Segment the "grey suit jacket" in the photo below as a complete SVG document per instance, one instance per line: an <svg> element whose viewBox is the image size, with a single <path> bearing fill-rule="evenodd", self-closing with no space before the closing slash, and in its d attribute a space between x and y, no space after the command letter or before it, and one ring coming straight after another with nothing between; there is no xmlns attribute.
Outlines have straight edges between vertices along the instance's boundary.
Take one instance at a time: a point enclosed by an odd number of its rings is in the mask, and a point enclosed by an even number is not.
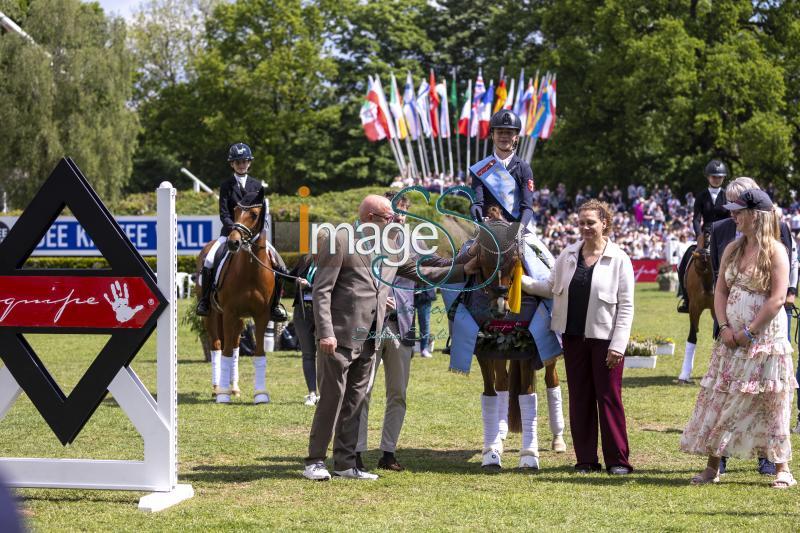
<svg viewBox="0 0 800 533"><path fill-rule="evenodd" d="M356 253L348 254L347 232L340 230L336 235L334 253L330 252L329 239L323 239L318 248L317 267L313 288L314 315L317 339L334 336L337 340L337 346L360 351L370 331L382 332L386 309L386 299L391 293L391 288L374 277L370 268L371 257ZM390 282L398 276L421 282L416 272L416 261L412 258L398 267L382 266L381 277ZM450 271L450 267L438 267L420 266L423 275L434 281L442 280ZM463 264L453 265L450 281L464 281ZM376 348L380 343L378 338Z"/></svg>

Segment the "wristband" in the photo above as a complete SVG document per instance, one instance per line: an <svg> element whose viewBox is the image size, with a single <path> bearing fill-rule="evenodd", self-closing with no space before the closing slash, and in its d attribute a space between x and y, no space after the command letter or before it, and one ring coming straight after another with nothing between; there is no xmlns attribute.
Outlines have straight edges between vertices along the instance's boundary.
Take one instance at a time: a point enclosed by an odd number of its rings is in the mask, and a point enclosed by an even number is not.
<svg viewBox="0 0 800 533"><path fill-rule="evenodd" d="M721 334L724 330L729 328L730 327L729 324L725 323L719 326L718 333Z"/></svg>

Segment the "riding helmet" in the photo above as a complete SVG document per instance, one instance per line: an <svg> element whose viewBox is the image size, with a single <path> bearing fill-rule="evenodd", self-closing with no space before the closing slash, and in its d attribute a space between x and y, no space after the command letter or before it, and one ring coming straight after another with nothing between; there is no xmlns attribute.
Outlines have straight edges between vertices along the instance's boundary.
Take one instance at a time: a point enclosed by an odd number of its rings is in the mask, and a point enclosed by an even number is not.
<svg viewBox="0 0 800 533"><path fill-rule="evenodd" d="M726 165L721 161L716 159L712 159L706 166L704 172L705 176L723 176L727 178L728 172Z"/></svg>
<svg viewBox="0 0 800 533"><path fill-rule="evenodd" d="M490 129L511 129L519 132L522 126L520 118L516 114L509 110L505 109L501 109L490 118Z"/></svg>
<svg viewBox="0 0 800 533"><path fill-rule="evenodd" d="M236 143L231 145L229 149L227 162L230 162L240 160L246 160L250 161L254 159L250 148L247 144L241 143Z"/></svg>

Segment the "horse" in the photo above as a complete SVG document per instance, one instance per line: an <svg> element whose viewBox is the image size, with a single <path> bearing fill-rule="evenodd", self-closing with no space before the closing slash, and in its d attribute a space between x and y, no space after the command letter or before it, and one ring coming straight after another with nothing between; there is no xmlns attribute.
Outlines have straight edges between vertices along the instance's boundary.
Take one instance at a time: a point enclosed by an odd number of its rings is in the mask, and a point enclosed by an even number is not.
<svg viewBox="0 0 800 533"><path fill-rule="evenodd" d="M690 328L686 344L683 368L678 380L679 383L689 383L690 379L699 328L699 320L704 310L709 309L715 319L713 284L713 274L710 251L710 239L708 235L704 235L693 252L685 275L685 287L689 303Z"/></svg>
<svg viewBox="0 0 800 533"><path fill-rule="evenodd" d="M500 353L484 353L476 354L481 371L483 386L482 406L484 429L484 442L482 466L488 472L500 471L504 440L508 431L522 434L522 445L520 449L520 468L538 470L537 405L534 354L520 358L505 359ZM487 212L489 219L486 223L498 243L485 230L480 232L477 239L477 259L480 266L480 278L484 281L493 276L492 280L483 290L488 294L492 316L497 319L509 316L508 291L512 281L512 272L516 262L521 259L523 242L521 237L519 225L506 222L497 207L492 206ZM554 359L545 366L545 380L548 391L548 402L550 426L553 433L551 448L559 453L567 450L562 436L564 425L558 376ZM498 266L498 244L500 257Z"/></svg>
<svg viewBox="0 0 800 533"><path fill-rule="evenodd" d="M264 231L265 221L263 190L258 193L247 196L234 209L234 226L227 239L227 256L220 268L217 287L211 298L212 304L210 314L203 320L212 351L212 385L217 403L230 403L232 395L239 396L238 375L238 360L240 336L244 326L243 317L252 317L255 324L256 349L253 358L254 374L254 404L265 404L271 402L266 387L266 359L263 340L267 326L271 319L270 304L275 288L275 273L271 267L270 251ZM202 268L204 259L214 241L205 245L197 260L197 273ZM221 352L218 368L215 364L213 351Z"/></svg>

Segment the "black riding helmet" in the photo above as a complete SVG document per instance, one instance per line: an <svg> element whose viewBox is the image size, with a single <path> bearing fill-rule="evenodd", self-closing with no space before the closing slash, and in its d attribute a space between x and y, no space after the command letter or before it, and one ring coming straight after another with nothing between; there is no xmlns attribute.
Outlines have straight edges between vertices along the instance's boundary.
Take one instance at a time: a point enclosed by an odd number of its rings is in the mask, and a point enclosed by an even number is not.
<svg viewBox="0 0 800 533"><path fill-rule="evenodd" d="M722 176L726 178L728 177L728 171L726 165L721 161L717 159L713 159L709 161L704 170L704 176Z"/></svg>
<svg viewBox="0 0 800 533"><path fill-rule="evenodd" d="M522 126L520 118L516 114L509 110L505 109L501 109L490 118L490 130L497 129L510 129L518 133L520 132Z"/></svg>
<svg viewBox="0 0 800 533"><path fill-rule="evenodd" d="M250 148L247 144L241 143L236 143L231 145L229 149L227 162L231 162L239 160L246 160L251 161L254 159Z"/></svg>

